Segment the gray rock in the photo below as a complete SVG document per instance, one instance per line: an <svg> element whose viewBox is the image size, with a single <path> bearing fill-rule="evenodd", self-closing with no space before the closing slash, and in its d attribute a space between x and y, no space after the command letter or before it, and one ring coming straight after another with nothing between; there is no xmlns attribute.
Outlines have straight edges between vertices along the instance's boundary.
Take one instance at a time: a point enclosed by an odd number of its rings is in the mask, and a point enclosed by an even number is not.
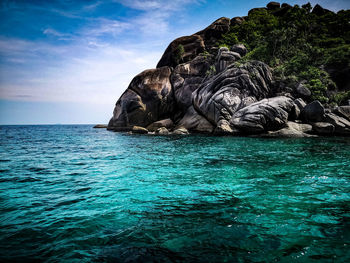
<svg viewBox="0 0 350 263"><path fill-rule="evenodd" d="M231 124L237 129L245 133L261 133L272 130L277 130L283 128L286 124L288 120L288 116L292 109L294 105L293 100L287 97L280 96L268 99L264 99L239 110L232 115Z"/></svg>
<svg viewBox="0 0 350 263"><path fill-rule="evenodd" d="M297 106L300 111L302 111L305 107L307 105L303 99L299 98L294 100L294 104Z"/></svg>
<svg viewBox="0 0 350 263"><path fill-rule="evenodd" d="M138 126L133 126L132 129L132 133L145 134L149 133L148 132L148 130L146 128Z"/></svg>
<svg viewBox="0 0 350 263"><path fill-rule="evenodd" d="M93 127L94 128L107 128L107 125L103 124L98 124Z"/></svg>
<svg viewBox="0 0 350 263"><path fill-rule="evenodd" d="M335 114L348 120L349 122L350 120L350 106L340 106L335 109L334 109L333 113L335 113Z"/></svg>
<svg viewBox="0 0 350 263"><path fill-rule="evenodd" d="M306 103L300 98L296 99L295 99L293 103L294 103L294 106L290 115L289 114L289 119L292 120L297 120L299 117L301 112L306 105ZM287 97L289 97L288 95Z"/></svg>
<svg viewBox="0 0 350 263"><path fill-rule="evenodd" d="M235 17L230 20L230 24L231 26L243 24L242 23L246 20L242 17Z"/></svg>
<svg viewBox="0 0 350 263"><path fill-rule="evenodd" d="M213 55L201 55L190 61L179 65L175 68L171 76L171 84L172 82L177 107L180 112L180 118L185 114L187 110L192 104L192 92L198 88L202 83L206 75L210 68L210 62L214 61Z"/></svg>
<svg viewBox="0 0 350 263"><path fill-rule="evenodd" d="M214 128L214 126L207 120L202 116L198 114L198 113L192 106L190 107L189 107L186 113L183 118L179 121L178 125L179 127L183 127L192 132L207 133L212 133Z"/></svg>
<svg viewBox="0 0 350 263"><path fill-rule="evenodd" d="M155 132L155 134L162 135L168 135L169 133L168 129L164 127L160 127L162 128L158 128Z"/></svg>
<svg viewBox="0 0 350 263"><path fill-rule="evenodd" d="M119 127L139 126L146 127L150 124L161 119L169 118L173 111L174 107L174 102L172 92L172 87L170 81L171 68L167 67L163 67L161 68L148 70L144 71L135 77L131 82L127 90L122 95L117 102L113 114L113 116L108 125L109 129L113 129Z"/></svg>
<svg viewBox="0 0 350 263"><path fill-rule="evenodd" d="M205 50L205 45L202 37L197 34L189 36L184 36L176 39L169 44L160 60L157 65L157 69L165 66L176 67L178 64L190 61Z"/></svg>
<svg viewBox="0 0 350 263"><path fill-rule="evenodd" d="M265 135L262 136L265 137L275 137L292 138L296 138L311 137L315 137L315 135L312 135L295 130L286 128L281 129L276 131L270 131Z"/></svg>
<svg viewBox="0 0 350 263"><path fill-rule="evenodd" d="M335 129L334 133L337 135L342 135L346 136L350 135L350 122L346 119L336 115L332 113L329 113L325 115L324 121L329 123L333 125L335 128Z"/></svg>
<svg viewBox="0 0 350 263"><path fill-rule="evenodd" d="M239 54L240 54L241 57L245 56L247 53L247 48L242 44L235 44L235 45L231 47L231 51L235 52Z"/></svg>
<svg viewBox="0 0 350 263"><path fill-rule="evenodd" d="M286 127L286 128L298 131L305 133L310 133L312 130L312 125L303 123L300 123L288 121Z"/></svg>
<svg viewBox="0 0 350 263"><path fill-rule="evenodd" d="M332 135L334 133L335 129L334 125L331 124L326 122L314 122L316 123L312 123L313 130L316 134L325 135Z"/></svg>
<svg viewBox="0 0 350 263"><path fill-rule="evenodd" d="M223 34L229 31L230 27L230 19L225 17L221 17L215 21L205 29L194 34L202 37L204 41L206 49L209 50L214 46L216 46L216 43L219 38L221 38L222 34Z"/></svg>
<svg viewBox="0 0 350 263"><path fill-rule="evenodd" d="M296 89L296 96L298 97L305 98L309 98L311 96L311 92L304 84L300 83Z"/></svg>
<svg viewBox="0 0 350 263"><path fill-rule="evenodd" d="M239 60L241 57L239 53L230 51L225 47L221 47L218 52L217 56L216 57L215 68L216 66L216 73L222 72L224 70L231 64L237 60Z"/></svg>
<svg viewBox="0 0 350 263"><path fill-rule="evenodd" d="M151 124L147 126L147 130L151 131L151 132L155 131L159 128L164 127L168 129L171 129L174 125L173 121L172 120L168 118L169 119L165 119L158 121L154 122Z"/></svg>
<svg viewBox="0 0 350 263"><path fill-rule="evenodd" d="M299 123L288 121L286 125L286 127L276 131L270 131L265 135L263 136L270 137L293 137L297 138L302 137L312 137L314 136L309 134L312 130L312 126L308 124Z"/></svg>
<svg viewBox="0 0 350 263"><path fill-rule="evenodd" d="M256 101L266 97L270 92L270 87L272 79L271 71L267 65L261 62L253 61L240 66L230 65L227 69L204 82L198 89L193 92L192 97L192 102L195 109L211 123L216 124L222 119L230 120L232 115L238 110Z"/></svg>
<svg viewBox="0 0 350 263"><path fill-rule="evenodd" d="M180 128L175 129L172 134L177 135L188 135L189 133L187 129L183 127L178 127Z"/></svg>
<svg viewBox="0 0 350 263"><path fill-rule="evenodd" d="M301 119L302 119L308 122L320 122L324 119L325 115L325 110L322 104L317 100L306 105L302 111L301 112Z"/></svg>
<svg viewBox="0 0 350 263"><path fill-rule="evenodd" d="M217 135L231 135L239 133L237 130L233 129L232 128L230 124L227 120L220 120L217 125L217 126L214 131L214 134Z"/></svg>
<svg viewBox="0 0 350 263"><path fill-rule="evenodd" d="M269 2L266 6L268 10L275 10L280 8L280 3L276 2Z"/></svg>

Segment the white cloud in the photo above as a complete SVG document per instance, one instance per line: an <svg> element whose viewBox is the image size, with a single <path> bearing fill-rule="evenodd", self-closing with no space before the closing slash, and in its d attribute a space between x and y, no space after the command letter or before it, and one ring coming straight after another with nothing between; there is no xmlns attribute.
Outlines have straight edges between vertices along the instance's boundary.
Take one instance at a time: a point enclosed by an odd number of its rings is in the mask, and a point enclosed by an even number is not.
<svg viewBox="0 0 350 263"><path fill-rule="evenodd" d="M142 14L130 20L130 24L136 25L139 30L145 35L153 36L162 34L169 33L169 23L170 17L186 8L187 5L192 4L199 4L204 0L116 0L114 1L122 4L127 7L134 9L143 11Z"/></svg>
<svg viewBox="0 0 350 263"><path fill-rule="evenodd" d="M123 22L116 20L109 19L103 18L97 18L99 19L95 19L94 24L93 26L88 27L84 29L79 33L83 36L92 37L97 37L102 35L107 34L114 37L118 34L127 29L131 29L131 24L129 23Z"/></svg>
<svg viewBox="0 0 350 263"><path fill-rule="evenodd" d="M38 57L34 59L32 58L25 63L23 71L19 70L14 71L9 65L1 65L0 86L0 97L3 99L33 101L50 101L99 103L113 105L135 75L146 69L155 67L157 61L161 55L161 52L142 49L142 46L137 46L117 47L109 45L89 47L75 44L65 48L65 52L69 52L70 56L66 56L67 53L62 53L58 61ZM12 59L22 56L25 58L25 52L36 46L36 48L45 50L52 54L56 51L57 47L41 43L25 41L21 51L19 46L11 53L7 48L8 56ZM5 40L1 41L2 46L8 46L16 40L8 40L7 45ZM79 50L75 56L71 55L75 50Z"/></svg>
<svg viewBox="0 0 350 263"><path fill-rule="evenodd" d="M169 17L186 6L184 4L196 2L192 0L185 0L163 1L155 0L153 1L122 1L126 6L143 11L136 17L126 18L122 21L104 18L84 18L85 26L72 33L61 32L52 26L42 29L44 35L67 41L54 44L43 41L33 41L11 38L0 37L0 56L8 62L0 64L0 98L16 101L73 102L89 105L99 105L106 110L108 117L116 101L128 86L134 76L144 70L154 68L164 51L163 46L167 45L169 37L172 33L169 29ZM51 9L50 12L58 13L63 16L73 18L81 18L78 11L66 12L56 9ZM84 7L79 11L92 10L102 4L98 1ZM133 34L134 38L122 39L125 33Z"/></svg>
<svg viewBox="0 0 350 263"><path fill-rule="evenodd" d="M118 2L128 7L135 9L147 11L153 10L157 10L157 9L165 11L174 11L183 9L185 5L198 3L202 1L194 0L116 0L116 2Z"/></svg>

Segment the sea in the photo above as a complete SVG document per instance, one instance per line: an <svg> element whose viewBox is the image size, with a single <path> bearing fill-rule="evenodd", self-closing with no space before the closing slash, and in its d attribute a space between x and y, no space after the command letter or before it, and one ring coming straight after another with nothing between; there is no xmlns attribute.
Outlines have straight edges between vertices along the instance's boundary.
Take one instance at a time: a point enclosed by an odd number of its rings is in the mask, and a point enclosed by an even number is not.
<svg viewBox="0 0 350 263"><path fill-rule="evenodd" d="M350 262L350 138L340 137L297 138L286 139L247 137L219 137L199 135L177 136L134 135L126 133L116 133L101 129L93 129L93 125L27 125L23 126L0 126L0 262L251 262Z"/></svg>

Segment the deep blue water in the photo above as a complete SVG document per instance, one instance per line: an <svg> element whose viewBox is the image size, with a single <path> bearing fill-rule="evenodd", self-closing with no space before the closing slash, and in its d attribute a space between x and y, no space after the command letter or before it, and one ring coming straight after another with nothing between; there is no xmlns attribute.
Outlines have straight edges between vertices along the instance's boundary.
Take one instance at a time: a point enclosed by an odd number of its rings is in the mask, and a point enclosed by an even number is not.
<svg viewBox="0 0 350 263"><path fill-rule="evenodd" d="M0 261L45 262L350 262L350 138L274 139L230 137L130 135L110 132L87 125L58 126L0 126Z"/></svg>

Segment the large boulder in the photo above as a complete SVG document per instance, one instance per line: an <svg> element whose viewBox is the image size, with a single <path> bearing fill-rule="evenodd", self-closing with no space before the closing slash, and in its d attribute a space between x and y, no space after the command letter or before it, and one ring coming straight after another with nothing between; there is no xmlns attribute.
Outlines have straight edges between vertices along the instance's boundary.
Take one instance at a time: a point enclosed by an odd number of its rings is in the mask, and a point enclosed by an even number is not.
<svg viewBox="0 0 350 263"><path fill-rule="evenodd" d="M332 135L334 133L335 129L334 125L330 124L332 123L322 122L314 122L316 123L312 123L313 130L316 134L323 135Z"/></svg>
<svg viewBox="0 0 350 263"><path fill-rule="evenodd" d="M270 87L272 79L271 71L267 65L261 62L256 61L252 61L240 66L234 64L230 65L227 69L207 80L192 94L192 102L195 109L210 122L213 124L217 124L220 120L225 119L229 121L234 113L238 110L254 102L267 97L270 92Z"/></svg>
<svg viewBox="0 0 350 263"><path fill-rule="evenodd" d="M268 10L275 10L280 8L280 3L276 2L269 2L266 6Z"/></svg>
<svg viewBox="0 0 350 263"><path fill-rule="evenodd" d="M350 120L350 106L340 106L335 109L334 109L333 113L335 113L335 114L348 120L349 122Z"/></svg>
<svg viewBox="0 0 350 263"><path fill-rule="evenodd" d="M322 104L317 100L306 105L302 111L301 112L301 119L308 122L321 122L324 118L325 114L325 110Z"/></svg>
<svg viewBox="0 0 350 263"><path fill-rule="evenodd" d="M215 21L205 29L200 31L196 33L196 35L200 35L203 39L207 50L210 50L216 43L219 38L221 38L222 34L226 33L229 31L230 27L230 19L225 17L221 17Z"/></svg>
<svg viewBox="0 0 350 263"><path fill-rule="evenodd" d="M192 99L192 92L198 88L202 84L203 80L208 72L213 61L213 56L209 54L198 56L194 59L186 63L180 64L175 68L171 76L171 81L173 88L177 107L176 110L179 116L175 116L181 118L185 114L187 110L192 104L191 97Z"/></svg>
<svg viewBox="0 0 350 263"><path fill-rule="evenodd" d="M178 64L190 61L205 50L205 45L202 37L195 34L190 36L184 36L176 39L169 44L160 60L157 65L157 68L164 67L162 66L176 67Z"/></svg>
<svg viewBox="0 0 350 263"><path fill-rule="evenodd" d="M148 132L148 130L146 128L138 126L133 126L131 131L133 132L131 133L142 134L147 134Z"/></svg>
<svg viewBox="0 0 350 263"><path fill-rule="evenodd" d="M169 134L169 130L167 128L163 127L159 128L155 131L155 134L160 135L168 135Z"/></svg>
<svg viewBox="0 0 350 263"><path fill-rule="evenodd" d="M337 135L350 135L350 122L346 119L336 115L332 113L327 113L324 119L325 122L332 124L335 128L334 133Z"/></svg>
<svg viewBox="0 0 350 263"><path fill-rule="evenodd" d="M178 126L179 127L183 127L192 132L205 133L212 133L214 129L214 126L207 120L202 116L198 114L198 113L192 106L190 107L189 107L186 113L183 118L179 121Z"/></svg>
<svg viewBox="0 0 350 263"><path fill-rule="evenodd" d="M163 67L161 68L148 70L144 71L135 77L131 82L128 88L119 99L116 104L114 109L113 116L108 125L108 129L114 129L120 127L131 127L136 125L139 126L146 127L150 124L158 120L170 117L173 111L174 105L172 86L171 87L170 79L171 69L168 67Z"/></svg>
<svg viewBox="0 0 350 263"><path fill-rule="evenodd" d="M236 44L232 46L230 50L233 52L235 52L239 54L240 54L241 57L245 56L247 53L247 48L242 44Z"/></svg>
<svg viewBox="0 0 350 263"><path fill-rule="evenodd" d="M230 51L225 47L221 47L218 52L215 63L216 73L218 73L224 70L231 64L237 60L238 60L242 57L241 56L239 53Z"/></svg>
<svg viewBox="0 0 350 263"><path fill-rule="evenodd" d="M296 88L294 92L294 96L298 98L302 98L308 100L311 96L312 93L311 92L303 83L299 83L299 84Z"/></svg>
<svg viewBox="0 0 350 263"><path fill-rule="evenodd" d="M176 39L169 44L160 60L157 65L157 69L164 66L175 67L179 64L190 61L205 50L209 50L216 45L218 39L220 39L223 34L229 31L230 27L230 18L223 17L218 19L206 28L190 36L184 36Z"/></svg>
<svg viewBox="0 0 350 263"><path fill-rule="evenodd" d="M184 127L178 127L180 128L176 128L172 133L172 134L177 135L187 135L189 134L188 130Z"/></svg>
<svg viewBox="0 0 350 263"><path fill-rule="evenodd" d="M293 122L288 121L290 122L287 122L286 127L276 131L269 131L267 135L269 137L311 137L313 136L307 133L310 133L312 130L312 126L308 124L305 124Z"/></svg>
<svg viewBox="0 0 350 263"><path fill-rule="evenodd" d="M276 130L280 129L284 127L288 121L288 117L294 105L292 98L281 96L261 100L248 106L241 109L234 113L231 120L231 125L244 133L262 133L267 131Z"/></svg>
<svg viewBox="0 0 350 263"><path fill-rule="evenodd" d="M231 26L243 24L242 23L246 20L242 17L235 17L230 20L230 24Z"/></svg>
<svg viewBox="0 0 350 263"><path fill-rule="evenodd" d="M237 130L232 128L232 127L228 121L224 119L221 119L217 124L216 129L215 127L214 134L217 135L232 135L237 134L240 132Z"/></svg>
<svg viewBox="0 0 350 263"><path fill-rule="evenodd" d="M306 105L306 103L300 98L294 100L294 110L291 114L289 118L294 120L299 119L300 114L302 110L303 110Z"/></svg>
<svg viewBox="0 0 350 263"><path fill-rule="evenodd" d="M168 129L171 129L174 125L174 124L172 120L168 118L169 119L165 119L154 122L147 126L147 129L152 132L157 130L159 128L164 127Z"/></svg>

